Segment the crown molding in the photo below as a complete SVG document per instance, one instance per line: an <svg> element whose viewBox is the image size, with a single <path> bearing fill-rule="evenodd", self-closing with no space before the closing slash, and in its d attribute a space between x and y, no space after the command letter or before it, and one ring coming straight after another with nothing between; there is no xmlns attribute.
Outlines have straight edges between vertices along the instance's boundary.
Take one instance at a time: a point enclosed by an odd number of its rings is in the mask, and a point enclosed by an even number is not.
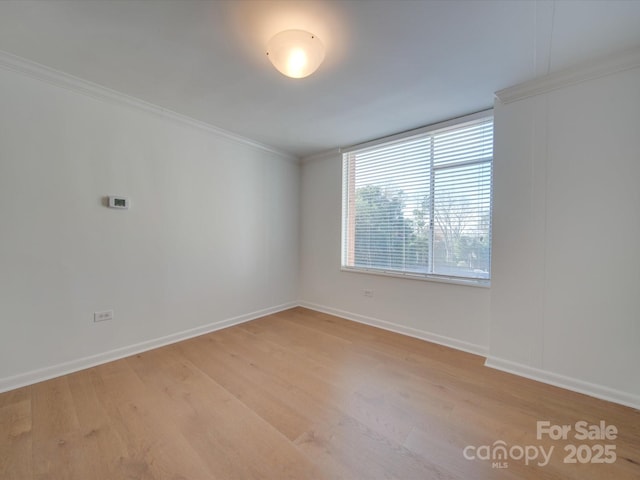
<svg viewBox="0 0 640 480"><path fill-rule="evenodd" d="M251 147L277 155L287 160L299 163L299 158L291 154L271 146L264 144L196 119L111 89L95 83L23 58L4 51L0 50L0 68L11 71L78 93L97 99L108 102L135 108L201 130L208 132Z"/></svg>
<svg viewBox="0 0 640 480"><path fill-rule="evenodd" d="M325 159L339 157L341 153L341 148L333 148L328 150L327 150L306 156L301 159L301 163L304 164L312 162L318 160L323 160Z"/></svg>
<svg viewBox="0 0 640 480"><path fill-rule="evenodd" d="M640 48L636 48L581 64L574 67L540 77L496 92L495 96L501 103L506 104L553 91L562 88L616 73L640 67Z"/></svg>

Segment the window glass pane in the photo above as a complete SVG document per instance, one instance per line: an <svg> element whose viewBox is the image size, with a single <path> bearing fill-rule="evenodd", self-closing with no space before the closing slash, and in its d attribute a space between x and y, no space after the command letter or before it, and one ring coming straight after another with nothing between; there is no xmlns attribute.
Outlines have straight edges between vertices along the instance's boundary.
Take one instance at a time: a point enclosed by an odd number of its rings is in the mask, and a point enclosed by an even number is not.
<svg viewBox="0 0 640 480"><path fill-rule="evenodd" d="M490 258L491 164L487 162L482 164L474 164L435 170L434 177L434 273L452 276L476 278L489 278Z"/></svg>
<svg viewBox="0 0 640 480"><path fill-rule="evenodd" d="M479 280L490 279L491 213L491 188L493 141L493 120L491 116L476 116L457 125L437 130L423 129L406 137L351 151L343 155L343 237L342 265L347 268L419 276L441 276Z"/></svg>

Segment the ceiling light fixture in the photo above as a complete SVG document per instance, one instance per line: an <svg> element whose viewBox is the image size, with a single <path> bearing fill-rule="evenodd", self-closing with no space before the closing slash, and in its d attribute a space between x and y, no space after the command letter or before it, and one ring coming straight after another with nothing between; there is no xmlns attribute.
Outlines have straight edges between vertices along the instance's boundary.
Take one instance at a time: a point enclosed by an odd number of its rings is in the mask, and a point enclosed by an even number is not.
<svg viewBox="0 0 640 480"><path fill-rule="evenodd" d="M287 76L293 78L304 78L315 72L324 59L325 53L324 45L314 34L301 30L286 30L277 34L268 42L267 49L267 55L272 63L278 71Z"/></svg>

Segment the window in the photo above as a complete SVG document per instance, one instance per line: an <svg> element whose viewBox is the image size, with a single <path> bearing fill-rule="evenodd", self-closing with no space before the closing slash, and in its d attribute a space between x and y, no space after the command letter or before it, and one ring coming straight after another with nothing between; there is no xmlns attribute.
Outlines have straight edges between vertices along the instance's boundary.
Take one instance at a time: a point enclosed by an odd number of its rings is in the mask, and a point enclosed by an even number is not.
<svg viewBox="0 0 640 480"><path fill-rule="evenodd" d="M370 272L484 285L489 284L491 255L491 211L493 143L493 112L483 112L474 115L347 149L343 156L343 199L342 266L344 270Z"/></svg>

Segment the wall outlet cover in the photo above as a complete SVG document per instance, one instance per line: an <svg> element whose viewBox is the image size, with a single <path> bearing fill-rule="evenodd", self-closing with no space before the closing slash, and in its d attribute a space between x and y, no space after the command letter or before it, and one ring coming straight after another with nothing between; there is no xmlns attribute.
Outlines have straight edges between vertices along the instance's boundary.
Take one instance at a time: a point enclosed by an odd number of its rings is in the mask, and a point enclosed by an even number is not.
<svg viewBox="0 0 640 480"><path fill-rule="evenodd" d="M113 310L106 310L104 311L100 311L94 312L94 322L100 322L104 321L113 320L114 313Z"/></svg>

